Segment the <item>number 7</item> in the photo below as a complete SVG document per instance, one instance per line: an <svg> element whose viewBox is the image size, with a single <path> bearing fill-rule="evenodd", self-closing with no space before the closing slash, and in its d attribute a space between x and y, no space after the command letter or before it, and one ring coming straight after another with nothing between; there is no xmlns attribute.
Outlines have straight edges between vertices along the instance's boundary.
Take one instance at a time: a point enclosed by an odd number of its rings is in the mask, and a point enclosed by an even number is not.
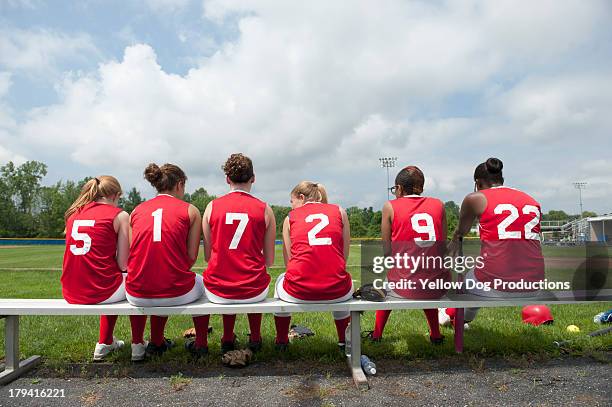
<svg viewBox="0 0 612 407"><path fill-rule="evenodd" d="M239 223L231 242L228 249L237 249L238 245L245 230L248 222L249 221L247 213L226 213L226 219L225 221L226 225L233 224L238 219Z"/></svg>

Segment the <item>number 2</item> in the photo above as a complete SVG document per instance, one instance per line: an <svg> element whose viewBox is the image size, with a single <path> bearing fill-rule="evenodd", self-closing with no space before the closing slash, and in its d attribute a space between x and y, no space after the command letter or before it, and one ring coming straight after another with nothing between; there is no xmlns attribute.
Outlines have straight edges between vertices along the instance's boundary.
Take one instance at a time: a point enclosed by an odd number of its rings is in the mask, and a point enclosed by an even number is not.
<svg viewBox="0 0 612 407"><path fill-rule="evenodd" d="M239 243L249 221L247 213L231 213L227 212L226 215L226 219L225 221L226 225L233 224L237 220L239 221L238 226L235 232L231 242L228 249L237 249Z"/></svg>
<svg viewBox="0 0 612 407"><path fill-rule="evenodd" d="M314 226L312 228L308 233L308 238L310 246L318 246L331 245L332 241L330 237L322 238L315 236L329 224L329 219L327 215L321 214L309 214L305 219L306 223L311 223L315 220L320 220L320 222Z"/></svg>
<svg viewBox="0 0 612 407"><path fill-rule="evenodd" d="M83 241L83 247L77 247L74 243L70 247L70 251L75 255L84 255L90 251L92 242L91 237L85 233L79 232L79 227L93 227L95 223L95 220L75 220L73 223L73 227L71 233L71 237L76 241Z"/></svg>

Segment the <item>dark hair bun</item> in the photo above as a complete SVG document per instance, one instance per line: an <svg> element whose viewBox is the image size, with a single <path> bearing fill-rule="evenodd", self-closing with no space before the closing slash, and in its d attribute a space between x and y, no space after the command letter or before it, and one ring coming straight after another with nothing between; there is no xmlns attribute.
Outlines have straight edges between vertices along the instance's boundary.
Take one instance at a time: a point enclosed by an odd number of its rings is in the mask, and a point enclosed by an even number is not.
<svg viewBox="0 0 612 407"><path fill-rule="evenodd" d="M154 185L159 181L160 181L163 175L161 170L159 166L158 165L154 163L150 163L145 169L144 174L145 179Z"/></svg>
<svg viewBox="0 0 612 407"><path fill-rule="evenodd" d="M503 165L502 161L497 158L488 158L485 163L485 166L488 173L493 174L498 174L502 173Z"/></svg>

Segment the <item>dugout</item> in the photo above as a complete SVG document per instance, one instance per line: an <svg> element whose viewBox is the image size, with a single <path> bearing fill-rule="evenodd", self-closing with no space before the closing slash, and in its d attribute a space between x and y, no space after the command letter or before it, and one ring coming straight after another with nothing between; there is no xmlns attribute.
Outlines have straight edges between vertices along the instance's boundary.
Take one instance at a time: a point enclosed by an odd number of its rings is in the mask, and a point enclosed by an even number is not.
<svg viewBox="0 0 612 407"><path fill-rule="evenodd" d="M608 242L612 241L612 214L608 214L600 216L592 217L587 218L589 234L590 234L590 241L604 242Z"/></svg>

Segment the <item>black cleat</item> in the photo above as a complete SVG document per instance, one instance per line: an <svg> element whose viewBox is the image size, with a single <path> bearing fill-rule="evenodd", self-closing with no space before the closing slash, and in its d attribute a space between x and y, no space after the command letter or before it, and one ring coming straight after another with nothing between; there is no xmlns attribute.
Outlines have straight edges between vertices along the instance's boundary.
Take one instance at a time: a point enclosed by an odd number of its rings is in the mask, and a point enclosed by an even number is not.
<svg viewBox="0 0 612 407"><path fill-rule="evenodd" d="M174 342L168 339L164 339L164 342L159 346L156 345L151 342L148 343L147 347L145 352L147 356L151 357L152 356L161 356L168 350L175 346Z"/></svg>
<svg viewBox="0 0 612 407"><path fill-rule="evenodd" d="M234 337L232 341L222 341L221 346L222 355L230 351L232 351L236 349L237 339L235 334Z"/></svg>
<svg viewBox="0 0 612 407"><path fill-rule="evenodd" d="M261 339L258 341L251 341L249 338L248 347L253 353L257 352L261 350L263 345L263 340ZM250 338L250 333L249 336Z"/></svg>
<svg viewBox="0 0 612 407"><path fill-rule="evenodd" d="M276 351L281 352L286 352L288 351L289 343L275 343L275 347Z"/></svg>
<svg viewBox="0 0 612 407"><path fill-rule="evenodd" d="M363 339L367 339L371 342L375 343L379 343L382 341L382 337L375 338L373 335L374 331L364 331L366 332L362 332L362 337Z"/></svg>
<svg viewBox="0 0 612 407"><path fill-rule="evenodd" d="M195 340L190 340L185 342L185 347L188 352L196 359L207 356L208 354L208 348L207 346L203 347L197 347L195 343Z"/></svg>
<svg viewBox="0 0 612 407"><path fill-rule="evenodd" d="M434 345L439 345L443 344L445 338L443 335L437 338L434 338L430 336L430 342Z"/></svg>

